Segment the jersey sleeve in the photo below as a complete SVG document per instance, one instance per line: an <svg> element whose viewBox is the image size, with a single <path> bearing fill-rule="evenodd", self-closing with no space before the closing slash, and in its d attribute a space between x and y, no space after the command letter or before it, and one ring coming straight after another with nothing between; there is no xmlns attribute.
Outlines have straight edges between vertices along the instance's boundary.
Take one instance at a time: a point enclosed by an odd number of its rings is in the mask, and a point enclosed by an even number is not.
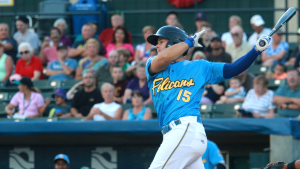
<svg viewBox="0 0 300 169"><path fill-rule="evenodd" d="M156 75L151 76L149 72L150 66L152 61L155 56L152 56L154 57L151 57L147 60L146 65L146 73L147 79L148 81L154 78L155 76Z"/></svg>
<svg viewBox="0 0 300 169"><path fill-rule="evenodd" d="M205 76L205 83L208 84L217 84L223 81L224 81L225 78L223 76L223 70L225 63L219 63L204 61L201 62L204 63L200 65L202 69L202 71Z"/></svg>
<svg viewBox="0 0 300 169"><path fill-rule="evenodd" d="M210 143L208 148L209 150L209 155L210 163L214 166L218 164L218 163L225 164L224 158L223 157L221 153L221 152L216 144L212 142L213 143Z"/></svg>

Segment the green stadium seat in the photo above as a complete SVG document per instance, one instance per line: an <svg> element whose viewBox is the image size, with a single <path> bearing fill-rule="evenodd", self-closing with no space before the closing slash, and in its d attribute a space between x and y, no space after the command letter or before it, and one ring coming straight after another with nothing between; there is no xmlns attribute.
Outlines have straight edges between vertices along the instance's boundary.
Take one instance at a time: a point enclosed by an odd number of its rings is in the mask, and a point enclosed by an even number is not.
<svg viewBox="0 0 300 169"><path fill-rule="evenodd" d="M57 88L59 88L61 83L59 82L61 81L47 80L41 80L37 81L33 81L34 85L43 92L49 92L53 91Z"/></svg>
<svg viewBox="0 0 300 169"><path fill-rule="evenodd" d="M0 104L0 117L6 117L7 115L5 111L5 109L7 105L8 104Z"/></svg>
<svg viewBox="0 0 300 169"><path fill-rule="evenodd" d="M59 120L57 118L57 117L50 118L44 117L38 117L34 118L28 118L24 121L45 121L50 122Z"/></svg>
<svg viewBox="0 0 300 169"><path fill-rule="evenodd" d="M272 68L268 67L259 65L253 65L249 67L248 72L253 73L255 75L264 74L264 75Z"/></svg>
<svg viewBox="0 0 300 169"><path fill-rule="evenodd" d="M3 102L8 101L8 93L4 92L0 92L0 101Z"/></svg>
<svg viewBox="0 0 300 169"><path fill-rule="evenodd" d="M268 88L271 90L275 90L280 86L284 85L286 82L286 80L284 79L268 79Z"/></svg>
<svg viewBox="0 0 300 169"><path fill-rule="evenodd" d="M60 87L61 87L67 90L71 89L76 83L80 82L80 80L68 80L66 81L62 81Z"/></svg>
<svg viewBox="0 0 300 169"><path fill-rule="evenodd" d="M149 105L146 106L150 108L152 113L152 117L153 119L157 119L157 113L153 104Z"/></svg>
<svg viewBox="0 0 300 169"><path fill-rule="evenodd" d="M236 111L237 110L241 107L241 103L233 103L231 104L214 104L212 107L212 118L237 118Z"/></svg>
<svg viewBox="0 0 300 169"><path fill-rule="evenodd" d="M212 106L212 104L200 104L200 108L201 118L204 119L211 118Z"/></svg>
<svg viewBox="0 0 300 169"><path fill-rule="evenodd" d="M54 97L53 99L52 94L55 92L43 92L41 93L44 99L48 98L52 101L54 101Z"/></svg>
<svg viewBox="0 0 300 169"><path fill-rule="evenodd" d="M238 115L234 114L225 114L213 113L212 116L212 118L238 118Z"/></svg>
<svg viewBox="0 0 300 169"><path fill-rule="evenodd" d="M4 92L15 93L19 91L18 87L3 87L5 88L0 88L0 92Z"/></svg>
<svg viewBox="0 0 300 169"><path fill-rule="evenodd" d="M277 109L277 115L280 117L296 117L300 115L300 111L298 110L289 110Z"/></svg>

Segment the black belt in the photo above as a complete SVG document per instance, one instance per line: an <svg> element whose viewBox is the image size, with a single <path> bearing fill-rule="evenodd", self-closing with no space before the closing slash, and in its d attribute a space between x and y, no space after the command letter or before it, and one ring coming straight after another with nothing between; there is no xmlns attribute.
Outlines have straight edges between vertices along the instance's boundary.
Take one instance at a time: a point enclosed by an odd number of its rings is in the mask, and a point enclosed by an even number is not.
<svg viewBox="0 0 300 169"><path fill-rule="evenodd" d="M163 135L170 131L171 130L172 130L171 126L169 125L172 123L168 123L170 124L163 126L161 131ZM178 124L182 124L180 119L174 121L175 126L180 125Z"/></svg>

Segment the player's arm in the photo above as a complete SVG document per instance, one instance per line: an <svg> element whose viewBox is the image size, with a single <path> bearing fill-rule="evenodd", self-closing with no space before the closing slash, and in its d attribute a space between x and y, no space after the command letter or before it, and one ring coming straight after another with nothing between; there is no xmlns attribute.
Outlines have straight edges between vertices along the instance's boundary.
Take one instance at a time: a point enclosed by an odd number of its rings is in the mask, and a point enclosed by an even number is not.
<svg viewBox="0 0 300 169"><path fill-rule="evenodd" d="M220 163L219 162L216 166L216 169L226 169L226 166L224 164Z"/></svg>

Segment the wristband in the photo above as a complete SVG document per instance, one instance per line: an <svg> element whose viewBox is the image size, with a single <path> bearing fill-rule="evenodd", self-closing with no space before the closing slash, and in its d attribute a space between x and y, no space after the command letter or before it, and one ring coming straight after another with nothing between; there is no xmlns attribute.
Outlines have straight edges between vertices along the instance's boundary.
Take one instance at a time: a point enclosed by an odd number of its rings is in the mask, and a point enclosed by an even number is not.
<svg viewBox="0 0 300 169"><path fill-rule="evenodd" d="M296 169L295 167L295 163L294 165L295 161L292 162L287 164L287 169Z"/></svg>
<svg viewBox="0 0 300 169"><path fill-rule="evenodd" d="M189 48L193 47L193 43L194 39L193 38L189 38L184 41L184 42L188 44Z"/></svg>

